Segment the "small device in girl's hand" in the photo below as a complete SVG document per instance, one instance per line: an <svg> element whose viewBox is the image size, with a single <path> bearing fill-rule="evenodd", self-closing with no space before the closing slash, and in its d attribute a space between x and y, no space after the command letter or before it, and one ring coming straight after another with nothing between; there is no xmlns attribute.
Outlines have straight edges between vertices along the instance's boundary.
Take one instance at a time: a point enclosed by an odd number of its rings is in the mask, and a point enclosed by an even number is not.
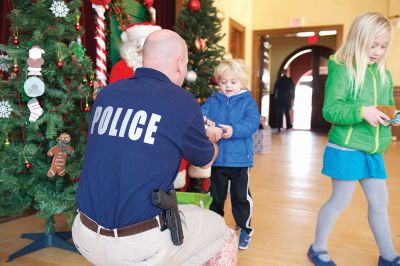
<svg viewBox="0 0 400 266"><path fill-rule="evenodd" d="M386 126L387 125L393 125L395 123L400 123L400 112L398 113L397 113L395 118L388 120L384 120Z"/></svg>

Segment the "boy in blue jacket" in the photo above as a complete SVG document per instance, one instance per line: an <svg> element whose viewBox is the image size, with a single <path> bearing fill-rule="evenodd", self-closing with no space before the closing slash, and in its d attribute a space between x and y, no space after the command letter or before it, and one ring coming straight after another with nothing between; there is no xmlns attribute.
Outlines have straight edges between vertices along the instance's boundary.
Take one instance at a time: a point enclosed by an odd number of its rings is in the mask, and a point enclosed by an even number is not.
<svg viewBox="0 0 400 266"><path fill-rule="evenodd" d="M243 60L229 59L221 62L215 69L214 75L217 80L220 90L212 96L208 98L202 107L203 114L207 125L216 125L222 127L224 131L222 138L218 143L219 150L219 154L212 167L210 193L214 200L209 208L222 216L224 215L224 204L227 196L229 180L232 208L232 213L236 223L242 230L240 235L239 244L239 249L247 249L250 242L253 230L250 226L253 207L253 203L249 188L249 171L253 164L253 144L252 137L260 123L260 116L257 105L246 86L248 80L248 76Z"/></svg>

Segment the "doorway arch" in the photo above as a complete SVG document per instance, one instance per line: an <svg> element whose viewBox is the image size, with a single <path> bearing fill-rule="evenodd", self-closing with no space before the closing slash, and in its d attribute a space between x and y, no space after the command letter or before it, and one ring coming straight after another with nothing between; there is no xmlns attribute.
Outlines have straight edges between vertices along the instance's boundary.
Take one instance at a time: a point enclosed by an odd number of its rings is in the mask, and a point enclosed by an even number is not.
<svg viewBox="0 0 400 266"><path fill-rule="evenodd" d="M334 52L334 50L328 47L320 45L309 45L297 49L292 52L284 59L279 67L278 76L282 71L284 69L290 69L290 75L295 85L299 83L300 78L307 73L311 73L312 78L309 85L312 89L311 100L311 121L310 129L313 131L328 131L331 125L327 122L326 122L322 116L322 110L325 93L325 82L327 78L327 73L326 68L328 59ZM274 115L276 109L274 100L272 98L269 111L270 115L270 124L275 125L274 117L277 115Z"/></svg>

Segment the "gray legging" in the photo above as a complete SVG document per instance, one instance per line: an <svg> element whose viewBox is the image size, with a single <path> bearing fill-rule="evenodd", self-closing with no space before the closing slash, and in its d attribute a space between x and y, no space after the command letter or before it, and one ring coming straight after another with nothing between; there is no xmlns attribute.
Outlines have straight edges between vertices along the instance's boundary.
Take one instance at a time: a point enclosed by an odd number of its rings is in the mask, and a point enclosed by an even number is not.
<svg viewBox="0 0 400 266"><path fill-rule="evenodd" d="M359 181L362 187L368 201L368 220L378 246L382 257L388 260L392 260L396 258L397 254L394 249L391 237L390 227L387 209L388 205L388 194L385 180L381 179L366 178ZM313 244L313 249L316 251L327 250L327 239L341 211L350 204L353 192L358 181L353 181L332 179L332 184L333 188L331 198L321 207L318 218L315 240Z"/></svg>

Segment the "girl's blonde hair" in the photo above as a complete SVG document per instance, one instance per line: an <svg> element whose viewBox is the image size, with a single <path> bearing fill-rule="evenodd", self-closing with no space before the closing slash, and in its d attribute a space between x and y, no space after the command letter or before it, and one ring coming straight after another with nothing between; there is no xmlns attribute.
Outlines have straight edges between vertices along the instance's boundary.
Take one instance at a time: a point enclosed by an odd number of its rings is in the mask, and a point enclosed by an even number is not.
<svg viewBox="0 0 400 266"><path fill-rule="evenodd" d="M375 39L385 33L389 33L391 38L392 34L392 26L390 21L380 13L370 12L358 16L352 24L348 34L346 42L344 43L334 55L334 60L346 65L350 79L354 84L354 97L356 97L359 89L363 86L365 74L368 66L370 49ZM385 64L391 40L390 37L388 47L385 50L383 55L379 59L377 63L379 72L381 79L381 85L385 85L389 82L385 72Z"/></svg>
<svg viewBox="0 0 400 266"><path fill-rule="evenodd" d="M215 68L214 72L214 76L216 79L218 83L219 83L222 76L225 71L229 71L234 73L238 78L242 84L244 89L245 87L246 89L249 80L247 71L246 66L243 60L239 59L225 59Z"/></svg>

